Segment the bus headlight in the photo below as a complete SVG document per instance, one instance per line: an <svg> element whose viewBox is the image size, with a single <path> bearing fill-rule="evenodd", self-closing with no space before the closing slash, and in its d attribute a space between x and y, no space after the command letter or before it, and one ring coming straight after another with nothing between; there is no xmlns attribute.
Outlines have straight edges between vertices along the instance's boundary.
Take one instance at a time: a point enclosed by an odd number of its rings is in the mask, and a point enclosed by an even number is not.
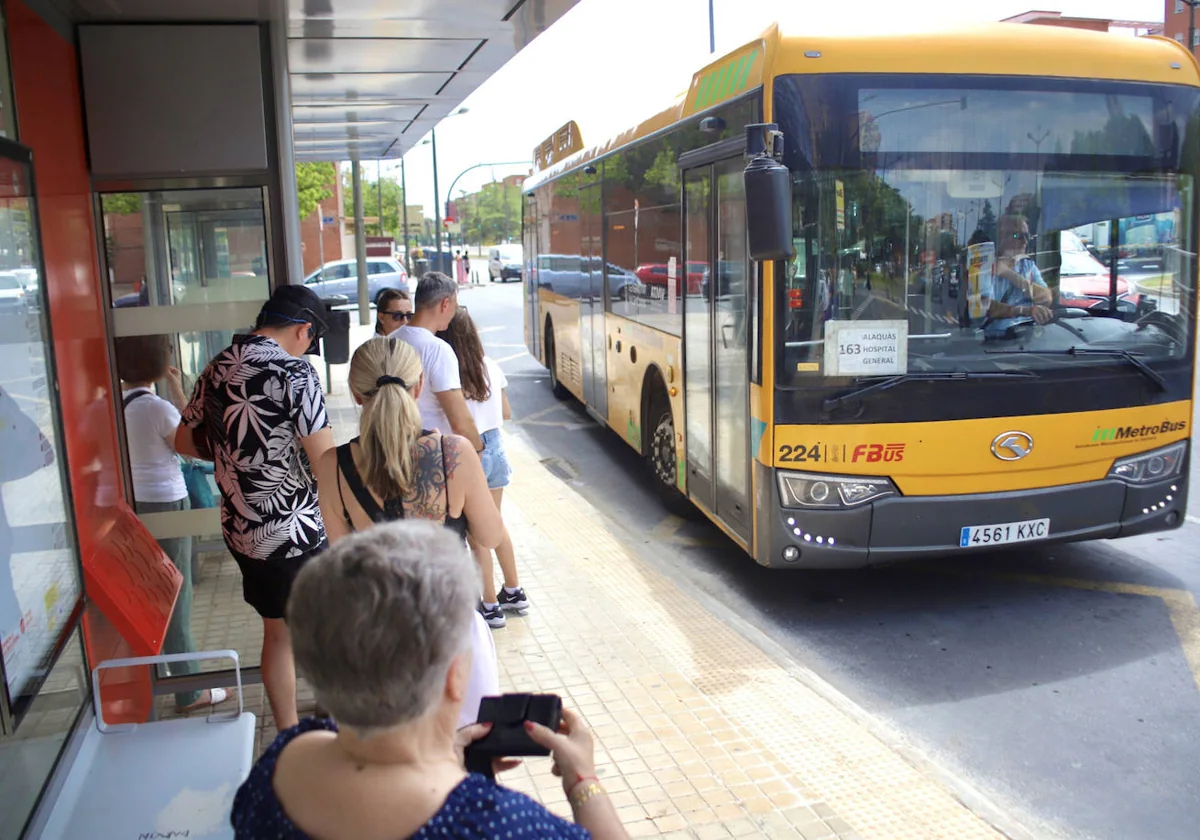
<svg viewBox="0 0 1200 840"><path fill-rule="evenodd" d="M1118 479L1133 484L1146 484L1172 478L1178 475L1181 469L1186 452L1186 442L1182 441L1172 445L1137 455L1116 460L1109 472L1108 477Z"/></svg>
<svg viewBox="0 0 1200 840"><path fill-rule="evenodd" d="M784 508L838 508L855 506L889 496L897 495L897 490L888 478L846 476L790 472L778 472L778 478L781 501Z"/></svg>

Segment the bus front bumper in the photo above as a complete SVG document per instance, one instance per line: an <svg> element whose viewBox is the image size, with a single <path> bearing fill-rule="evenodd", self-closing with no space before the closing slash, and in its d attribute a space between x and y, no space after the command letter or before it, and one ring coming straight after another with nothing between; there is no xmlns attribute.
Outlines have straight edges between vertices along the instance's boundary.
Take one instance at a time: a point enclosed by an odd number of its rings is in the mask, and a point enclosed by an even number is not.
<svg viewBox="0 0 1200 840"><path fill-rule="evenodd" d="M1187 507L1187 462L1179 476L1155 484L1135 485L1112 479L1040 490L969 495L908 497L894 496L848 509L789 509L782 507L778 484L772 470L762 468L772 493L772 504L762 509L769 538L758 553L758 562L769 567L828 569L861 567L903 560L976 554L992 549L1033 547L1052 543L1127 536L1176 528L1183 524ZM1046 535L1000 545L978 543L963 547L964 528L1034 522L1049 519ZM1016 535L1020 528L1010 528L1008 533Z"/></svg>

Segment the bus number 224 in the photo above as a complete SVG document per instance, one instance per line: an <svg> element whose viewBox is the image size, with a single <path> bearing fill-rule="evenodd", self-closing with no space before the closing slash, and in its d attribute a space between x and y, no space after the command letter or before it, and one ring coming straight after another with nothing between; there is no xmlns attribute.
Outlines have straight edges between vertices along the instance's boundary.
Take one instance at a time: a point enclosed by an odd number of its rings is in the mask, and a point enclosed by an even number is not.
<svg viewBox="0 0 1200 840"><path fill-rule="evenodd" d="M821 453L820 444L816 443L811 446L799 445L795 446L787 445L780 445L778 460L781 462L816 462L821 460Z"/></svg>

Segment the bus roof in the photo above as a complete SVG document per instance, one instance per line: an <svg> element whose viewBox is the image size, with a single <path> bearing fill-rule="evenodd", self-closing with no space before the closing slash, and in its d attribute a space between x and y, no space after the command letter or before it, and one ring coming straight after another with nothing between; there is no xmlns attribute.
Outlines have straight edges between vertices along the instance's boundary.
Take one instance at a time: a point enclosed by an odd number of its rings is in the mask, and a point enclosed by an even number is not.
<svg viewBox="0 0 1200 840"><path fill-rule="evenodd" d="M1200 66L1187 50L1175 40L1159 36L1135 37L1061 27L1006 23L996 23L966 28L870 35L798 34L773 24L760 37L708 63L693 75L690 87L664 109L602 143L586 149L573 120L540 145L534 155L541 168L524 183L527 191L561 174L718 105L783 74L870 73L962 75L1033 75L1047 77L1102 79L1200 86ZM557 139L558 155L551 151Z"/></svg>

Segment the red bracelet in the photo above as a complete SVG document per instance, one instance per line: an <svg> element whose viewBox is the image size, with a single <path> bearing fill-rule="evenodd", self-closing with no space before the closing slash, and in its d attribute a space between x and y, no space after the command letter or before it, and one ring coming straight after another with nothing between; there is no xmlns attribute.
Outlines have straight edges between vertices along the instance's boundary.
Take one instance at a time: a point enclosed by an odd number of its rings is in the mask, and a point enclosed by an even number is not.
<svg viewBox="0 0 1200 840"><path fill-rule="evenodd" d="M599 782L598 777L594 776L584 776L580 774L576 774L576 780L567 788L565 792L568 798L573 790L586 781L590 781Z"/></svg>

